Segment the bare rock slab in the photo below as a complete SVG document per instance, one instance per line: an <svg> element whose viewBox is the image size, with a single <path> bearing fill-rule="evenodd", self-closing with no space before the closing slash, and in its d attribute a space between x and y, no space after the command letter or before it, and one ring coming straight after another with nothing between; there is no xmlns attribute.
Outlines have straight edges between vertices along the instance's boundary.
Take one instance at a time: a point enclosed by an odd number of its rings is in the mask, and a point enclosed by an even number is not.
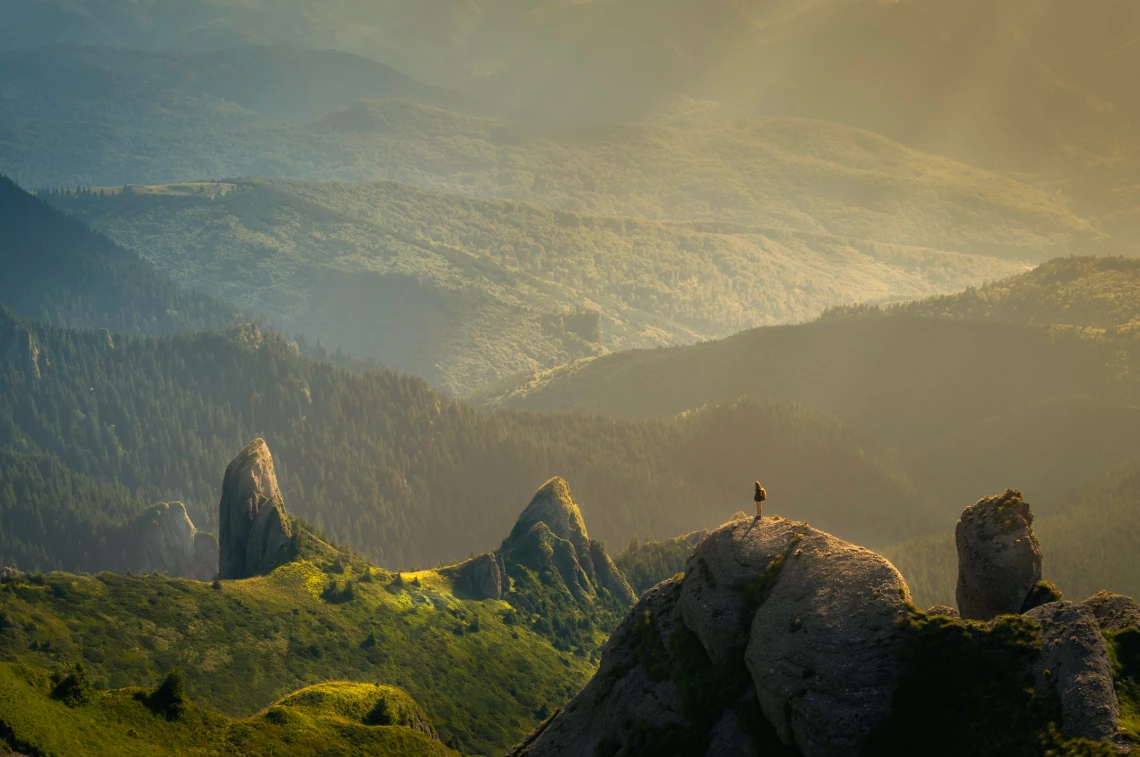
<svg viewBox="0 0 1140 757"><path fill-rule="evenodd" d="M1039 606L1025 614L1041 624L1041 653L1033 669L1037 687L1041 691L1052 689L1059 694L1062 705L1062 731L1067 735L1099 741L1111 738L1116 734L1116 725L1120 712L1113 682L1112 669L1105 642L1093 610L1082 604L1064 601Z"/></svg>
<svg viewBox="0 0 1140 757"><path fill-rule="evenodd" d="M805 757L839 757L858 753L861 742L892 713L892 698L902 672L900 619L907 613L910 596L906 582L890 562L877 554L801 524L796 526L799 537L779 572L778 580L753 617L745 660L763 711L784 744L795 744Z"/></svg>

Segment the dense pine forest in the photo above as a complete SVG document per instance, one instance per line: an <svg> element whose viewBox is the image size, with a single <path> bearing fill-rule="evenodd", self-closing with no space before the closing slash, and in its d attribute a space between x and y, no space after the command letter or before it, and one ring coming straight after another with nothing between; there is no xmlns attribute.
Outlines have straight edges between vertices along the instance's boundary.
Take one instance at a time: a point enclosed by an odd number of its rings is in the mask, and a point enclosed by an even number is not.
<svg viewBox="0 0 1140 757"><path fill-rule="evenodd" d="M105 328L113 332L151 334L222 328L241 321L237 308L207 296L183 291L136 254L115 245L110 240L25 192L10 179L0 175L0 302L20 315L63 326Z"/></svg>
<svg viewBox="0 0 1140 757"><path fill-rule="evenodd" d="M5 312L0 323L0 341L11 356L0 384L0 444L56 457L79 475L125 487L141 500L185 500L195 524L213 529L220 474L229 458L253 436L264 436L275 451L288 506L383 565L406 566L451 559L493 546L509 528L514 509L532 488L556 473L572 481L597 534L615 540L646 527L658 538L722 520L747 500L749 480L738 481L729 472L753 459L764 459L787 497L805 512L853 532L905 536L930 528L931 499L921 493L890 450L848 432L827 416L790 404L735 403L664 421L630 422L587 416L484 411L444 398L420 380L384 372L356 374L298 356L285 341L247 325L226 332L110 340L94 331L75 331L22 321ZM857 491L864 508L835 508L843 491ZM64 551L67 540L56 541L47 552L83 564L80 553Z"/></svg>

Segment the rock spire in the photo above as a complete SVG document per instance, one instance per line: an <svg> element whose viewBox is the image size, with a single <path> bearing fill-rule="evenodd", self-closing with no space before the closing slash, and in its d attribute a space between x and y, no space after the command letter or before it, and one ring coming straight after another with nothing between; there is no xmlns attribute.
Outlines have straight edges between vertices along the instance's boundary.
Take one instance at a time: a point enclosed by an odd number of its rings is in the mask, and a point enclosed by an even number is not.
<svg viewBox="0 0 1140 757"><path fill-rule="evenodd" d="M219 578L236 579L265 574L289 558L292 545L292 532L276 478L271 454L264 439L259 438L252 441L228 466L223 481L219 514L220 531L219 546Z"/></svg>

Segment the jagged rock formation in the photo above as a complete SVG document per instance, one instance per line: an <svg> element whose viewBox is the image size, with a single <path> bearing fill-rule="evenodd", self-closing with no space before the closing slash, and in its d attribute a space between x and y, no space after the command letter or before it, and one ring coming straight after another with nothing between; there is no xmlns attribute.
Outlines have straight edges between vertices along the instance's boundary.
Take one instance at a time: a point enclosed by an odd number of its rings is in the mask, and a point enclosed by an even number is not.
<svg viewBox="0 0 1140 757"><path fill-rule="evenodd" d="M185 577L203 581L211 580L218 572L219 549L217 539L210 534L198 532L188 516L184 505L179 502L157 504L135 518L118 537L117 557L121 563L120 571L147 572L159 572L171 577Z"/></svg>
<svg viewBox="0 0 1140 757"><path fill-rule="evenodd" d="M1004 494L982 499L964 511L955 531L959 567L956 599L961 616L968 619L987 620L1003 614L1020 614L1030 594L1041 580L1042 551L1031 527L1033 519L1029 504L1024 501L1019 491L1007 490Z"/></svg>
<svg viewBox="0 0 1140 757"><path fill-rule="evenodd" d="M1113 682L1112 668L1104 639L1093 610L1086 605L1064 601L1042 605L1025 614L1041 624L1041 655L1034 664L1034 676L1039 689L1056 691L1062 702L1062 729L1066 734L1098 741L1112 738L1116 733L1120 710Z"/></svg>
<svg viewBox="0 0 1140 757"><path fill-rule="evenodd" d="M264 440L259 438L252 441L229 465L224 476L220 505L219 577L223 579L239 579L266 573L290 558L293 536L276 478L271 454Z"/></svg>
<svg viewBox="0 0 1140 757"><path fill-rule="evenodd" d="M597 596L599 589L603 589L625 606L632 604L636 598L630 586L600 543L589 539L580 510L571 495L568 484L557 476L544 484L536 493L499 550L499 556L505 568L514 563L540 574L549 567L556 570L563 584L576 599L589 599Z"/></svg>
<svg viewBox="0 0 1140 757"><path fill-rule="evenodd" d="M691 556L682 580L668 580L648 591L606 645L598 675L565 709L515 750L517 755L641 754L647 742L683 754L755 754L757 746L737 718L750 707L776 728L772 738L798 747L805 755L848 755L890 712L890 701L901 665L897 652L904 638L899 621L908 610L909 592L901 576L884 558L799 523L770 518L734 521L710 533ZM701 696L686 695L677 681L713 680Z"/></svg>
<svg viewBox="0 0 1140 757"><path fill-rule="evenodd" d="M649 589L608 640L595 678L564 708L512 750L512 757L673 754L738 757L780 753L786 744L805 757L837 757L856 754L909 754L928 720L942 729L937 754L979 753L1001 738L1050 739L1057 735L1115 742L1120 711L1105 634L1140 633L1140 603L1104 592L1082 603L1047 601L1061 592L1040 578L1040 556L1028 508L1014 491L968 509L959 530L962 556L982 563L962 566L967 598L991 609L1000 599L1005 616L983 623L963 621L952 607L934 607L924 614L912 605L906 582L885 558L805 525L776 518L735 520L709 533L690 556L683 574ZM955 712L972 713L960 728L951 721ZM1053 721L1050 701L1060 701L1060 722ZM1017 608L1045 601L1017 618Z"/></svg>

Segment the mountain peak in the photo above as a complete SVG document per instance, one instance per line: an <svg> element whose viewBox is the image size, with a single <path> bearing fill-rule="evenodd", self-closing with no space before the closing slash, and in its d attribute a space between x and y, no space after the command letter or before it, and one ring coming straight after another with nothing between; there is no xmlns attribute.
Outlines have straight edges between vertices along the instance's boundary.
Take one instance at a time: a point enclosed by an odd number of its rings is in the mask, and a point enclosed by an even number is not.
<svg viewBox="0 0 1140 757"><path fill-rule="evenodd" d="M573 498L568 484L563 478L555 476L540 487L517 521L515 531L534 522L543 522L553 534L572 543L579 548L588 548L589 539L581 512Z"/></svg>

